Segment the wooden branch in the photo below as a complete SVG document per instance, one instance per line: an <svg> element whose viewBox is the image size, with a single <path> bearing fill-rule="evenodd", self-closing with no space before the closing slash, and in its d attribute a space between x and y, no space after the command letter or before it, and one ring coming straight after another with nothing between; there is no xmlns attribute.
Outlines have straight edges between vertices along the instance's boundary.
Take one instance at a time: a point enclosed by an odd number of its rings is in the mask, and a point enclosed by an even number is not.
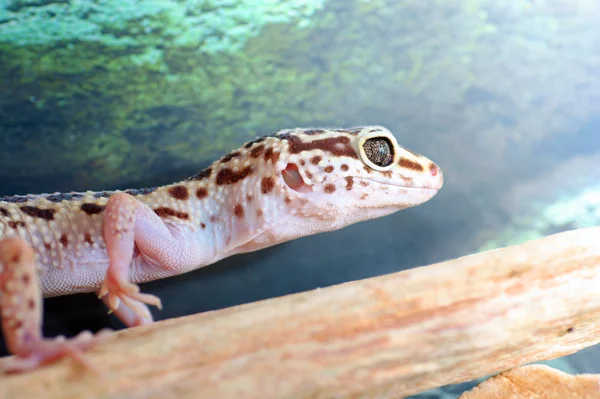
<svg viewBox="0 0 600 399"><path fill-rule="evenodd" d="M537 399L541 398L548 399L562 399L566 398L583 399L598 399L600 395L600 374L587 374L573 375L557 370L545 365L534 364L524 366L509 370L484 381L476 387L460 396L460 399Z"/></svg>
<svg viewBox="0 0 600 399"><path fill-rule="evenodd" d="M118 332L85 356L107 374L102 378L96 377L68 359L29 374L0 377L0 397L87 398L217 398L224 399L257 398L397 398L446 384L461 382L512 368L529 362L563 356L600 341L600 227L559 234L517 246L478 254L429 266L313 291L172 320Z"/></svg>

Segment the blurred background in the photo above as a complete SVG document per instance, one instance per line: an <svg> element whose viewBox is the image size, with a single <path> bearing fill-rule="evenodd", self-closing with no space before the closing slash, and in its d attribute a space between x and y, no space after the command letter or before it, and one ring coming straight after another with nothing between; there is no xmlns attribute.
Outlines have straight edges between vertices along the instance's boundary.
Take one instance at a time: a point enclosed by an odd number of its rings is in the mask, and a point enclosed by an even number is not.
<svg viewBox="0 0 600 399"><path fill-rule="evenodd" d="M600 217L600 2L593 0L132 0L1 0L0 11L0 195L140 187L166 184L190 176L228 151L257 136L292 127L380 124L392 129L400 144L434 159L445 172L445 187L432 201L417 208L324 235L308 237L258 252L231 258L197 272L143 285L142 290L162 297L165 310L153 312L156 319L176 317L398 271L575 228L597 225ZM91 294L46 300L45 330L48 335L72 335L83 329L123 328ZM549 364L569 372L600 372L600 348L591 348ZM456 398L474 382L434 390L412 398Z"/></svg>

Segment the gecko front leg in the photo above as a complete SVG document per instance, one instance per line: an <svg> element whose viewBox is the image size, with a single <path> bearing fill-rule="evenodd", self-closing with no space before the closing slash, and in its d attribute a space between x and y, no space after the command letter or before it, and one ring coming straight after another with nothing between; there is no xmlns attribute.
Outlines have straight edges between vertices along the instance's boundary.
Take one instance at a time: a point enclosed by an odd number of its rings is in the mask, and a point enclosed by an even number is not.
<svg viewBox="0 0 600 399"><path fill-rule="evenodd" d="M109 265L106 277L98 294L111 310L128 326L133 326L151 323L153 319L147 305L162 307L160 299L152 295L140 293L138 286L129 281L130 269L136 249L141 267L152 269L152 273L162 277L178 274L189 269L199 262L197 249L185 245L182 239L169 229L158 215L145 204L126 193L120 192L111 196L106 204L103 233L109 259Z"/></svg>
<svg viewBox="0 0 600 399"><path fill-rule="evenodd" d="M22 239L14 237L0 241L0 306L3 334L7 348L15 356L4 361L0 366L0 372L8 373L29 370L38 366L66 356L70 356L89 367L94 368L81 357L80 353L91 348L96 345L99 337L104 337L107 330L102 330L95 337L90 331L85 331L73 338L67 340L62 336L54 338L42 338L41 322L42 314L42 297L36 269L33 249Z"/></svg>

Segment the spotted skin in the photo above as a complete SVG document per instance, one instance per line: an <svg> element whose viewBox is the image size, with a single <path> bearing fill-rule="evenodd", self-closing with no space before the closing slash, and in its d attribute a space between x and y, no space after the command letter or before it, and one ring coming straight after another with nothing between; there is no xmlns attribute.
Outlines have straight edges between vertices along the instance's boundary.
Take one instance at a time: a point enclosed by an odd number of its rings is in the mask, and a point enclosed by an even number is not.
<svg viewBox="0 0 600 399"><path fill-rule="evenodd" d="M383 216L428 201L443 185L443 173L432 161L399 146L391 133L380 125L345 129L289 129L256 139L233 151L196 175L167 186L119 191L64 193L0 197L0 302L3 332L9 351L16 356L4 363L5 371L24 371L67 355L82 359L78 354L94 345L98 338L87 333L71 340L43 338L41 332L41 298L85 292L96 292L106 305L129 327L153 322L148 305L161 307L160 298L140 292L137 284L180 274L211 264L234 254L253 251L307 235L334 230L358 222Z"/></svg>

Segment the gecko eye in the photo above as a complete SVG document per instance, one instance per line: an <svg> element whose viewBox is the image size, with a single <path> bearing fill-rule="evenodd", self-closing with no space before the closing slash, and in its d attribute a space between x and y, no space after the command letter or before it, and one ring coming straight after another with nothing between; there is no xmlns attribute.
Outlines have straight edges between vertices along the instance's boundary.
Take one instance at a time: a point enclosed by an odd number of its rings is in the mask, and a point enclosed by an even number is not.
<svg viewBox="0 0 600 399"><path fill-rule="evenodd" d="M386 167L390 165L394 160L394 156L393 145L388 138L382 137L376 137L374 138L370 138L365 141L363 145L364 153L368 160L374 164L380 167Z"/></svg>
<svg viewBox="0 0 600 399"><path fill-rule="evenodd" d="M368 168L379 171L387 171L393 168L398 159L399 155L402 150L398 147L396 139L392 133L386 128L379 126L364 127L359 133L355 143L355 148L361 160Z"/></svg>

